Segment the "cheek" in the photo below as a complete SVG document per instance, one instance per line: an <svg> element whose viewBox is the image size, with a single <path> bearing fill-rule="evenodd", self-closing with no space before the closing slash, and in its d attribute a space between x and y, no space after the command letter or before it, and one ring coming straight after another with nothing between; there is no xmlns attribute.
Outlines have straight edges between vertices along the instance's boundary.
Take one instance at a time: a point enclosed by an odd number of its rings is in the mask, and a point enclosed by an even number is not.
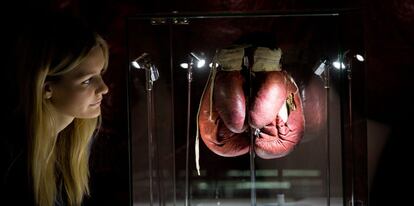
<svg viewBox="0 0 414 206"><path fill-rule="evenodd" d="M88 104L88 96L86 95L75 95L71 97L68 101L68 103L69 103L75 106L83 106L87 104Z"/></svg>
<svg viewBox="0 0 414 206"><path fill-rule="evenodd" d="M54 99L53 103L56 108L63 111L64 112L72 112L75 110L82 110L82 108L87 107L90 103L91 105L91 94L93 93L86 91L72 91L68 91L62 92Z"/></svg>
<svg viewBox="0 0 414 206"><path fill-rule="evenodd" d="M82 92L78 92L71 95L70 96L68 100L68 101L76 107L77 106L81 107L85 107L92 103L92 99L93 93L91 92L86 91Z"/></svg>

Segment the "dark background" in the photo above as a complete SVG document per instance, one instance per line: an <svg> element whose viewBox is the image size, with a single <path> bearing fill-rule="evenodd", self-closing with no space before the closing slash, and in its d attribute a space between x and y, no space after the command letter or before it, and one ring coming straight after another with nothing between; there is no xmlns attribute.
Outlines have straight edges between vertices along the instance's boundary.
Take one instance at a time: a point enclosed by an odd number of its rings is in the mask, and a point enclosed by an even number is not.
<svg viewBox="0 0 414 206"><path fill-rule="evenodd" d="M411 127L413 111L410 101L413 96L410 86L414 65L413 57L414 51L414 2L405 0L385 0L381 1L367 0L339 0L335 1L325 0L282 0L278 1L266 0L234 0L226 1L222 0L204 1L199 0L171 1L152 0L148 1L140 0L93 0L89 1L71 0L61 0L57 1L17 1L2 3L1 10L1 19L3 51L7 54L14 36L13 34L18 28L18 22L47 10L70 12L87 20L110 44L110 67L105 77L110 90L103 105L103 129L93 148L91 160L91 198L87 199L86 205L128 205L130 200L127 114L126 107L126 70L128 62L125 23L125 18L138 14L152 14L176 11L183 12L223 12L234 11L238 12L303 10L308 11L357 9L361 15L355 17L355 24L363 27L353 27L353 22L344 22L345 28L358 29L348 34L361 34L361 36L347 38L359 40L354 42L344 42L363 49L366 59L363 78L359 80L359 94L363 99L357 107L363 120L368 122L367 147L368 154L362 162L377 162L376 167L365 166L360 170L368 172L361 177L371 179L366 195L369 195L370 205L401 205L409 200L409 193L401 186L410 187L411 180L409 155L412 134ZM378 134L378 124L387 130L387 134ZM7 69L7 55L3 55L5 64L2 70ZM368 185L362 185L360 190L365 190ZM7 95L1 99L8 99ZM374 126L369 122L375 122Z"/></svg>

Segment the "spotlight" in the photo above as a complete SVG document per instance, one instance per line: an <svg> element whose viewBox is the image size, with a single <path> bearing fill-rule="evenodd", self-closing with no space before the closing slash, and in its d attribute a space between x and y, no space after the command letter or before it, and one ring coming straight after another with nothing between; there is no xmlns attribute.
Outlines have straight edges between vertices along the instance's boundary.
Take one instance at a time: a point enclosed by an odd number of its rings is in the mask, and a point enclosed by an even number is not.
<svg viewBox="0 0 414 206"><path fill-rule="evenodd" d="M146 75L146 88L148 91L152 90L153 84L153 82L157 80L159 78L159 74L158 70L154 64L152 62L149 54L148 53L144 53L130 63L134 68L138 69L142 69L146 71L145 73Z"/></svg>
<svg viewBox="0 0 414 206"><path fill-rule="evenodd" d="M198 69L199 68L200 68L204 66L206 61L205 62L205 58L201 57L205 55L201 54L202 55L197 55L193 52L190 52L190 57L194 58L196 61L195 60Z"/></svg>
<svg viewBox="0 0 414 206"><path fill-rule="evenodd" d="M134 67L138 69L141 69L140 65L134 60L134 61L131 62L131 63L133 66Z"/></svg>
<svg viewBox="0 0 414 206"><path fill-rule="evenodd" d="M339 61L340 60L337 60L332 63L332 64L335 68L339 70L340 69L345 69L345 64L344 63Z"/></svg>
<svg viewBox="0 0 414 206"><path fill-rule="evenodd" d="M182 63L181 62L180 67L184 69L188 69L188 63Z"/></svg>
<svg viewBox="0 0 414 206"><path fill-rule="evenodd" d="M363 62L365 61L363 60L365 60L363 56L359 54L356 54L355 57L358 61Z"/></svg>
<svg viewBox="0 0 414 206"><path fill-rule="evenodd" d="M149 69L147 68L151 67L151 62L150 55L148 53L144 53L131 62L132 66L138 69Z"/></svg>
<svg viewBox="0 0 414 206"><path fill-rule="evenodd" d="M211 69L213 67L213 63L210 63L209 66ZM218 63L215 63L215 64L216 69L219 65Z"/></svg>
<svg viewBox="0 0 414 206"><path fill-rule="evenodd" d="M204 66L205 64L205 60L203 59L197 62L197 67L200 68Z"/></svg>

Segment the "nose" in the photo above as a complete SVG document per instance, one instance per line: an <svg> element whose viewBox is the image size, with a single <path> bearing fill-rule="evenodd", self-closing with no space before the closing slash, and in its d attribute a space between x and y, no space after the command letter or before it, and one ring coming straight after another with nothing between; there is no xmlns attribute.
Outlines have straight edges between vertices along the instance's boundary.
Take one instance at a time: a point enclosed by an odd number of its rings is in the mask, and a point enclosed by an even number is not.
<svg viewBox="0 0 414 206"><path fill-rule="evenodd" d="M96 92L96 93L101 94L103 95L108 93L109 89L108 87L102 78L101 79L100 84Z"/></svg>

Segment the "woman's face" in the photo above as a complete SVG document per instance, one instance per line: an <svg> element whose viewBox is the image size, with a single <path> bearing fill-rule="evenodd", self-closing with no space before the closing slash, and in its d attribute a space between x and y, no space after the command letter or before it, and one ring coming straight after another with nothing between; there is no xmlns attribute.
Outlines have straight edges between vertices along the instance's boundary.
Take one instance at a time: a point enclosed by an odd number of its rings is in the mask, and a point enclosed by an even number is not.
<svg viewBox="0 0 414 206"><path fill-rule="evenodd" d="M55 82L46 83L45 89L47 94L49 94L49 100L57 112L69 117L80 118L94 118L100 115L101 110L100 106L103 96L108 92L108 88L102 78L102 73L104 68L105 60L101 47L97 46L92 49L86 58L78 67L63 75L59 81Z"/></svg>

